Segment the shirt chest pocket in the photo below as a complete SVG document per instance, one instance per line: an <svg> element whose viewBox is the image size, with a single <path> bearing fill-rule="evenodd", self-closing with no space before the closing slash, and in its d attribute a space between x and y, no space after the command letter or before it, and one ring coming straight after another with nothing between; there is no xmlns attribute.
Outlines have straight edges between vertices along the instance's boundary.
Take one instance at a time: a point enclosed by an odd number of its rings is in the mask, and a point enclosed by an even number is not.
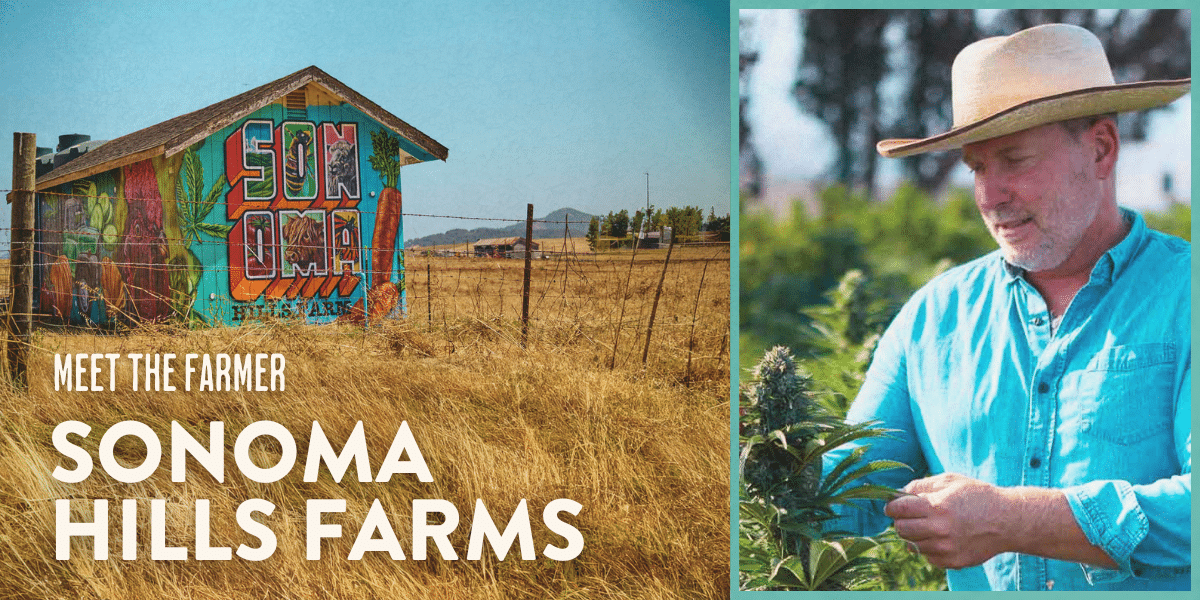
<svg viewBox="0 0 1200 600"><path fill-rule="evenodd" d="M1060 393L1060 417L1065 425L1075 424L1081 432L1089 437L1124 446L1130 446L1157 436L1171 434L1174 417L1175 394L1174 389L1176 347L1167 343L1148 343L1110 347L1097 354L1084 369L1064 376Z"/></svg>

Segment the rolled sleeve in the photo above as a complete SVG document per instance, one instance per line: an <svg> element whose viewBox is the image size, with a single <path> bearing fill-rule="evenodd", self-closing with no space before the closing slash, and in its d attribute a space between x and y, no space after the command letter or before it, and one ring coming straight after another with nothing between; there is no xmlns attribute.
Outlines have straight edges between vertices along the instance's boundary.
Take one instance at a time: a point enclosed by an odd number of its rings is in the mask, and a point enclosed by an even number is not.
<svg viewBox="0 0 1200 600"><path fill-rule="evenodd" d="M1099 481L1063 490L1078 524L1089 541L1104 550L1119 568L1115 570L1083 565L1084 571L1090 583L1095 584L1121 581L1132 575L1131 558L1134 549L1147 535L1149 528L1148 520L1138 503L1130 484L1120 481Z"/></svg>
<svg viewBox="0 0 1200 600"><path fill-rule="evenodd" d="M1190 366L1185 369L1176 403L1174 436L1181 474L1142 485L1134 485L1124 481L1096 481L1063 489L1077 522L1090 542L1103 549L1118 566L1115 570L1084 565L1083 570L1091 584L1115 582L1131 577L1146 578L1174 577L1191 572L1191 443Z"/></svg>

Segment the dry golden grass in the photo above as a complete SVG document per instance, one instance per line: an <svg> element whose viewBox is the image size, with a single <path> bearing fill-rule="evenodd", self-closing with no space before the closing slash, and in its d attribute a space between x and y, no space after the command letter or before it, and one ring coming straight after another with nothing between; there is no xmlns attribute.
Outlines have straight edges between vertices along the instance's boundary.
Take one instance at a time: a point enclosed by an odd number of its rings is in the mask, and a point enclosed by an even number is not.
<svg viewBox="0 0 1200 600"><path fill-rule="evenodd" d="M38 331L35 335L28 395L0 389L0 598L728 598L729 354L716 346L728 343L728 262L712 261L713 248L669 268L647 367L641 365L644 322L665 254L639 253L630 291L608 289L616 282L597 275L558 298L545 293L523 349L507 273L491 292L507 297L504 307L471 300L472 289L439 287L451 271L434 260L434 318L431 326L420 301L424 264L408 263L410 319L370 330L275 323L196 331L149 327L112 336ZM127 373L120 373L116 392L53 392L52 373L55 353L284 353L288 362L285 392L131 392ZM128 419L147 423L164 444L163 466L147 481L128 485L111 479L98 467L82 484L61 484L50 475L55 465L73 466L49 442L55 424L76 419L94 427L83 445L95 456L100 436L111 425ZM358 483L353 469L337 484L324 469L315 484L301 481L312 421L318 421L337 449L360 419L364 424L374 474L402 421L407 421L434 478L431 484L400 474L387 483ZM212 546L259 545L235 522L236 507L249 498L265 498L278 506L272 515L259 518L277 534L279 549L266 561L149 561L149 498L168 499L167 545L193 547L195 498L212 500ZM260 419L281 423L295 435L300 455L291 473L277 484L257 484L239 473L231 453L238 432ZM501 529L522 498L527 499L538 559L523 561L516 543L502 562L485 545L483 561L465 560L475 501L481 498ZM110 558L94 562L90 540L75 540L70 561L55 561L54 498L73 498L76 521L90 516L91 498L110 498ZM175 420L205 442L210 421L225 422L226 482L218 483L191 459L187 483L170 482L169 433ZM415 498L442 498L457 506L461 520L451 539L460 560L442 560L430 543L430 559L411 560L411 502ZM367 509L378 497L409 560L393 561L384 553L370 553L360 562L346 559ZM578 516L560 515L582 533L586 547L574 561L555 562L540 555L545 545L566 543L541 524L541 508L555 498L571 498L584 506ZM322 543L322 561L305 560L305 500L311 498L345 498L348 512L324 517L343 526L342 538ZM120 557L120 499L139 499L139 558L128 562ZM626 321L615 369L609 369L617 312L621 295L626 297ZM116 452L131 467L145 455L142 445L127 438ZM279 451L263 444L254 450L268 465ZM699 309L694 310L702 265L708 264ZM685 377L689 340L693 342L691 377ZM549 264L540 279L557 287ZM610 262L628 269L628 253ZM510 268L481 262L479 268Z"/></svg>
<svg viewBox="0 0 1200 600"><path fill-rule="evenodd" d="M568 238L561 236L556 238L534 238L540 251L550 253L566 252L580 254L593 254L583 236ZM472 248L471 243L460 243L454 244L448 244L425 247L414 249L415 253L422 253L428 251L448 251L462 253L470 253Z"/></svg>
<svg viewBox="0 0 1200 600"><path fill-rule="evenodd" d="M668 250L613 251L591 256L563 256L533 261L529 305L530 335L553 345L566 344L590 349L591 356L608 364L640 365L644 353L651 369L673 369L681 379L709 370L708 377L728 379L727 349L729 328L729 246L675 247L663 273ZM516 324L522 315L524 261L511 259L418 256L407 258L406 290L410 321L446 332L449 345L453 345L453 322L465 320L477 327L490 327L494 324ZM655 296L661 279L663 287L655 310ZM652 340L647 353L646 340L648 329ZM687 364L689 350L692 358L690 370ZM650 314L656 316L651 329Z"/></svg>
<svg viewBox="0 0 1200 600"><path fill-rule="evenodd" d="M11 294L10 286L11 274L10 259L0 259L0 297L8 298Z"/></svg>

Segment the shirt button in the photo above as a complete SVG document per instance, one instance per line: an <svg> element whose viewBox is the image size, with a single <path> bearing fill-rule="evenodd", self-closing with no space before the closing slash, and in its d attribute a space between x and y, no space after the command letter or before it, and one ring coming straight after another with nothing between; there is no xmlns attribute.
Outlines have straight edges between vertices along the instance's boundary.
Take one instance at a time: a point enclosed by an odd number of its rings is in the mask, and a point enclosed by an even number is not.
<svg viewBox="0 0 1200 600"><path fill-rule="evenodd" d="M1047 393L1049 390L1049 385L1045 382L1043 382L1039 384L1038 389L1039 393Z"/></svg>
<svg viewBox="0 0 1200 600"><path fill-rule="evenodd" d="M1030 460L1029 464L1031 468L1039 468L1041 463L1040 459L1036 457L1035 457Z"/></svg>

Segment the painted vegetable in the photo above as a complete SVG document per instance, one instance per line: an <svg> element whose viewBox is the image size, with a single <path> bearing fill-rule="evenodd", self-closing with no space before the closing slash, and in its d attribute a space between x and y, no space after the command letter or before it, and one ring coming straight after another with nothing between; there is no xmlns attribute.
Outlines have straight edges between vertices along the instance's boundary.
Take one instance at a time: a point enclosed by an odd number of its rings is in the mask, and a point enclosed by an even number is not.
<svg viewBox="0 0 1200 600"><path fill-rule="evenodd" d="M146 160L124 167L124 189L129 207L125 235L117 250L116 262L121 265L122 278L125 283L136 316L144 320L151 321L166 318L170 313L168 302L170 292L168 269L166 263L168 253L163 227L163 207L156 176L150 161Z"/></svg>
<svg viewBox="0 0 1200 600"><path fill-rule="evenodd" d="M64 255L60 255L49 269L49 282L47 287L50 313L64 320L69 319L72 299L73 276L69 259Z"/></svg>
<svg viewBox="0 0 1200 600"><path fill-rule="evenodd" d="M101 261L101 271L102 293L105 302L106 312L111 319L119 315L124 306L126 298L123 279L115 263L110 258L104 257Z"/></svg>
<svg viewBox="0 0 1200 600"><path fill-rule="evenodd" d="M368 157L372 168L378 172L384 185L378 200L374 232L372 240L371 289L392 288L392 292L371 297L370 315L385 314L391 311L399 300L399 291L391 281L392 268L402 211L401 193L398 189L401 165L398 159L400 146L398 137L393 137L382 131L370 133L373 153Z"/></svg>

